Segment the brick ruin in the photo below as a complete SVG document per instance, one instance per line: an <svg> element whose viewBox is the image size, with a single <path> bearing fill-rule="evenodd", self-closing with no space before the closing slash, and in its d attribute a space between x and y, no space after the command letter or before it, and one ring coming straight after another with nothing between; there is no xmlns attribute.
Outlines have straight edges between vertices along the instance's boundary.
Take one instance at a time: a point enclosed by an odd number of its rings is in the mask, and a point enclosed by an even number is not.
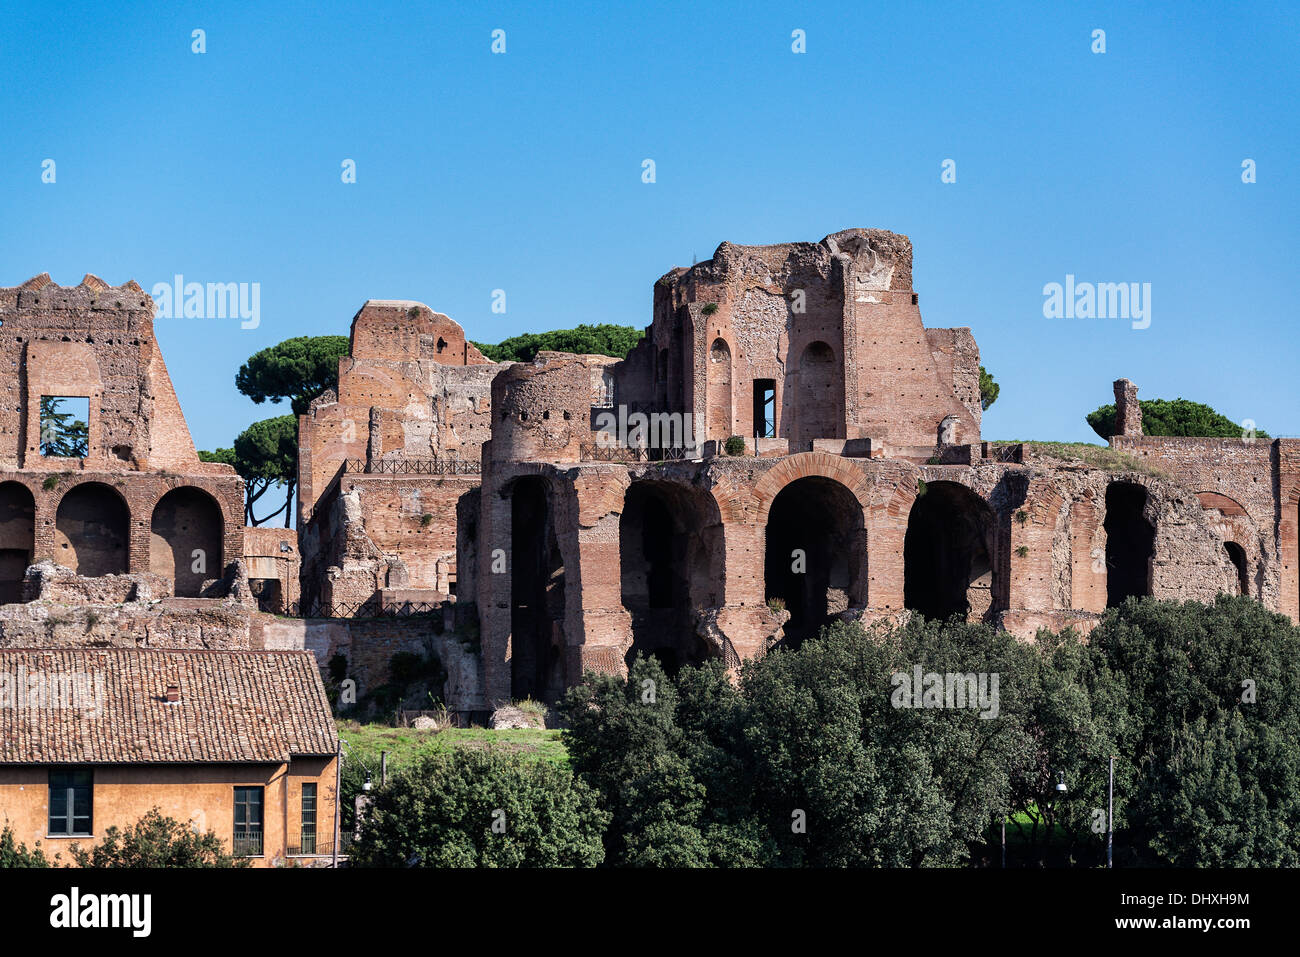
<svg viewBox="0 0 1300 957"><path fill-rule="evenodd" d="M15 288L0 289L0 359L12 375L7 401L0 409L0 602L0 641L12 647L39 641L126 644L165 641L170 633L202 632L221 604L239 606L247 591L243 565L243 483L230 466L200 462L153 332L154 302L135 281L116 287L88 274L77 287L60 287L43 274ZM48 441L54 427L42 411L47 402L54 409L78 408L86 426L74 455ZM231 635L226 621L212 625L215 645L247 643L247 621Z"/></svg>
<svg viewBox="0 0 1300 957"><path fill-rule="evenodd" d="M961 614L1031 639L1039 627L1087 629L1128 595L1204 600L1239 592L1300 620L1300 440L1144 437L1135 384L1116 381L1116 433L1104 454L1074 459L1047 445L989 443L980 437L979 351L969 329L925 329L913 284L910 240L890 231L850 229L813 243L719 247L711 260L669 272L654 284L652 324L626 359L541 352L532 363L490 363L452 320L415 301L369 300L354 317L337 384L299 417L299 531L243 528L242 481L226 466L199 462L152 332L152 301L134 282L115 288L91 276L70 290L41 277L0 293L0 341L16 383L0 419L0 645L311 649L322 667L340 653L363 689L384 683L392 654L433 650L448 675L444 698L453 711L481 711L509 698L554 699L587 670L620 673L636 653L656 654L671 668L716 657L733 667L781 643L796 645L830 621ZM41 398L82 397L89 403L87 449L79 459L41 453Z"/></svg>
<svg viewBox="0 0 1300 957"><path fill-rule="evenodd" d="M652 324L626 360L543 352L532 363L490 364L468 343L456 323L416 302L368 302L352 322L352 356L340 360L339 393L322 396L300 420L302 594L335 617L435 602L448 612L439 623L472 637L482 681L462 680L452 707L483 708L510 698L554 699L586 670L621 672L637 652L658 655L671 668L717 656L733 666L782 642L795 645L835 619L868 621L909 612L984 620L1030 639L1040 627L1090 629L1106 608L1131 595L1208 600L1223 592L1250 594L1272 609L1300 618L1300 440L1144 438L1135 385L1119 380L1112 461L1096 466L1035 445L996 445L980 440L979 352L969 328L925 329L913 285L911 241L887 230L850 229L816 242L747 247L724 242L709 261L670 271L654 285Z"/></svg>

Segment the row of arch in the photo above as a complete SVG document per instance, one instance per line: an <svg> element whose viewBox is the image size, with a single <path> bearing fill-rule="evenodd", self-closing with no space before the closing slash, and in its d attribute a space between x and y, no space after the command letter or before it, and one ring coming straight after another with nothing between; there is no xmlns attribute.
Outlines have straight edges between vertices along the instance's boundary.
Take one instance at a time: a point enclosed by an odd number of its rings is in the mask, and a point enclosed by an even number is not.
<svg viewBox="0 0 1300 957"><path fill-rule="evenodd" d="M174 580L174 594L183 597L198 597L205 581L222 576L224 523L220 506L208 492L188 485L169 490L159 500L151 513L149 570ZM110 485L92 481L78 484L63 495L56 509L52 560L87 577L132 572L130 556L130 509L124 497ZM20 601L22 581L26 569L36 558L35 529L35 499L30 489L17 481L0 482L0 603Z"/></svg>
<svg viewBox="0 0 1300 957"><path fill-rule="evenodd" d="M685 663L696 664L713 654L696 633L694 610L721 606L726 557L721 516L715 497L701 489L671 481L637 478L627 488L619 521L619 591L633 626L628 662L639 652L659 657L670 673ZM764 599L789 613L782 642L795 647L847 610L866 606L866 525L861 501L849 487L833 478L814 474L795 478L779 490L767 511L763 540ZM1011 566L1007 515L1001 515L975 491L957 481L930 481L910 506L903 545L903 606L929 618L987 619L1008 607ZM535 475L515 481L512 496L512 694L552 698L564 690L564 567L552 520L547 480ZM1140 484L1116 480L1106 490L1104 569L1107 607L1117 606L1129 597L1151 595L1155 529L1147 517L1147 489ZM1225 546L1244 593L1249 593L1245 553L1235 542Z"/></svg>

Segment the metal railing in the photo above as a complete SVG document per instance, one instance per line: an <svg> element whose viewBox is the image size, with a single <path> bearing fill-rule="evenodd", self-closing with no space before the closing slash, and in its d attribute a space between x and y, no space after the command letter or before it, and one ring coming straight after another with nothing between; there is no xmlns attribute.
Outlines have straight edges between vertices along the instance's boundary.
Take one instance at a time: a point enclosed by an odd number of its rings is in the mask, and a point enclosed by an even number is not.
<svg viewBox="0 0 1300 957"><path fill-rule="evenodd" d="M626 446L605 446L594 444L582 444L580 448L580 454L583 461L635 462L679 461L699 456L698 451L684 446L661 448L646 448Z"/></svg>
<svg viewBox="0 0 1300 957"><path fill-rule="evenodd" d="M315 602L308 603L298 602L289 603L282 611L267 610L284 617L301 618L350 619L355 618L401 618L442 615L446 606L445 602L413 601L403 601L385 605L377 599L372 598L361 602L335 602L331 603Z"/></svg>
<svg viewBox="0 0 1300 957"><path fill-rule="evenodd" d="M286 851L286 857L314 857L332 856L334 852L334 845L332 841L316 839L308 841L308 835L303 835L300 844L289 846ZM345 854L349 852L353 843L353 836L344 832L339 842L339 854Z"/></svg>
<svg viewBox="0 0 1300 957"><path fill-rule="evenodd" d="M236 857L251 856L261 856L263 852L263 833L259 831L235 831L232 840L232 852Z"/></svg>
<svg viewBox="0 0 1300 957"><path fill-rule="evenodd" d="M457 457L404 457L399 459L382 459L378 460L346 459L344 463L344 472L349 473L378 474L427 474L434 475L457 474L481 474L481 463L475 460L461 459Z"/></svg>

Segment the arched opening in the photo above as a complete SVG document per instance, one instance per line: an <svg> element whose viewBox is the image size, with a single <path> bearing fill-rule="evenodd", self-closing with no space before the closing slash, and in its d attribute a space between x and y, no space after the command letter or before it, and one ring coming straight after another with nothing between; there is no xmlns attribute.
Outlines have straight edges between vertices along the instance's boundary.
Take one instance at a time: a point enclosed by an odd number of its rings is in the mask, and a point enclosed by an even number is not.
<svg viewBox="0 0 1300 957"><path fill-rule="evenodd" d="M791 615L784 628L783 644L793 648L812 637L844 611L864 605L863 555L865 533L862 508L856 497L843 484L821 476L808 476L787 484L774 498L768 516L765 538L765 597L769 603L780 602Z"/></svg>
<svg viewBox="0 0 1300 957"><path fill-rule="evenodd" d="M999 585L992 558L994 548L995 516L988 504L967 487L955 482L937 481L926 484L911 508L904 543L904 605L928 618L943 620L955 615L967 620L985 619L998 609L997 596Z"/></svg>
<svg viewBox="0 0 1300 957"><path fill-rule="evenodd" d="M798 364L798 387L795 420L799 433L796 442L799 449L811 449L813 440L820 438L840 438L844 436L843 397L844 390L842 373L834 351L828 344L822 341L815 341L808 344L803 351Z"/></svg>
<svg viewBox="0 0 1300 957"><path fill-rule="evenodd" d="M722 530L719 517L707 494L671 482L637 481L628 486L619 523L621 600L631 617L633 643L625 658L629 666L637 654L657 657L671 675L683 665L702 663L712 652L697 632L694 610L719 606L723 571Z"/></svg>
<svg viewBox="0 0 1300 957"><path fill-rule="evenodd" d="M1141 597L1151 594L1151 561L1154 550L1154 529L1144 516L1147 492L1143 486L1131 483L1115 482L1108 486L1106 494L1106 516L1103 524L1106 534L1107 594L1107 607L1116 607L1130 596Z"/></svg>
<svg viewBox="0 0 1300 957"><path fill-rule="evenodd" d="M34 548L34 497L28 488L19 482L0 482L0 604L21 602L22 583L26 569L31 564Z"/></svg>
<svg viewBox="0 0 1300 957"><path fill-rule="evenodd" d="M88 577L126 573L128 569L129 511L122 497L112 488L101 483L89 482L76 486L63 496L56 513L55 558L57 563Z"/></svg>
<svg viewBox="0 0 1300 957"><path fill-rule="evenodd" d="M707 438L723 442L733 433L732 397L732 360L730 348L724 339L717 338L710 349L707 381L708 409L708 427Z"/></svg>
<svg viewBox="0 0 1300 957"><path fill-rule="evenodd" d="M548 703L558 700L565 688L563 619L565 607L565 572L556 537L546 481L540 477L530 476L515 481L511 495L511 694L514 699L530 698Z"/></svg>
<svg viewBox="0 0 1300 957"><path fill-rule="evenodd" d="M221 577L223 566L223 520L220 508L208 493L194 487L182 487L171 490L163 496L155 507L151 522L151 572L174 580L174 594L179 597L199 597L205 581Z"/></svg>
<svg viewBox="0 0 1300 957"><path fill-rule="evenodd" d="M1235 569L1238 589L1238 594L1249 597L1250 593L1247 557L1244 548L1235 541L1224 541L1224 547L1229 560Z"/></svg>

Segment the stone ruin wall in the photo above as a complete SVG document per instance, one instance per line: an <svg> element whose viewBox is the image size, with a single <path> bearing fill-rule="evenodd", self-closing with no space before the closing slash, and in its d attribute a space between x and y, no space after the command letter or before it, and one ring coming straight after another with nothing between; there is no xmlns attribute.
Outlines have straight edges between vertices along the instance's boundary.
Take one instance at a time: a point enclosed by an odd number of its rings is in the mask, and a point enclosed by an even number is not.
<svg viewBox="0 0 1300 957"><path fill-rule="evenodd" d="M247 625L231 625L212 599L241 603L247 590L243 572L243 482L228 465L200 463L153 332L154 301L133 281L116 288L90 274L76 287L60 287L43 274L16 288L0 289L0 357L14 373L14 388L0 408L0 579L4 640L64 644L214 641L219 646L247 641ZM41 397L79 397L87 401L87 449L81 458L44 455L41 446Z"/></svg>

